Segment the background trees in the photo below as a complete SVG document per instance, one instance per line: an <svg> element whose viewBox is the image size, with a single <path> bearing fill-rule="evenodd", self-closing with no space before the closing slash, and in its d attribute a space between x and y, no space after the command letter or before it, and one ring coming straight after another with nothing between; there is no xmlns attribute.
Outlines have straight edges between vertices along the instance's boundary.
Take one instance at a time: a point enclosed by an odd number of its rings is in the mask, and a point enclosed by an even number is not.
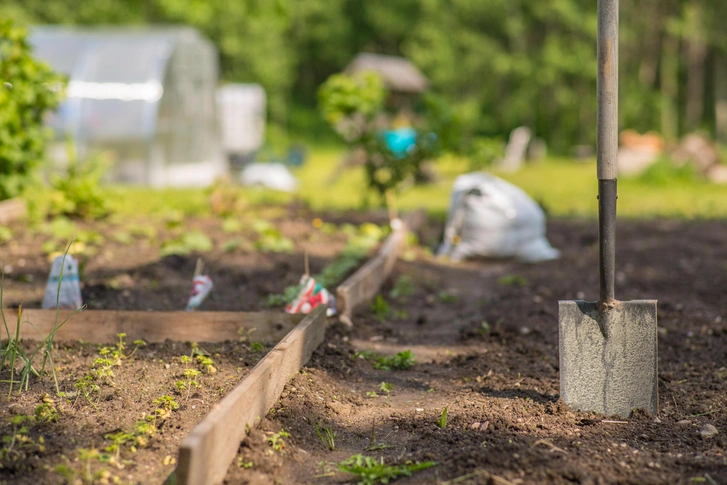
<svg viewBox="0 0 727 485"><path fill-rule="evenodd" d="M359 50L408 56L430 77L433 87L452 104L466 128L476 135L505 137L516 126L527 124L556 151L565 152L578 143L593 143L595 126L595 69L596 7L594 0L361 0L96 0L0 0L3 14L27 23L102 24L156 24L185 23L199 28L219 46L224 80L261 82L268 91L270 120L277 126L310 131L317 120L299 114L315 106L317 87L331 74L340 70ZM721 21L727 16L727 3L722 0L621 0L621 126L662 132L668 139L701 128L727 142L727 29Z"/></svg>

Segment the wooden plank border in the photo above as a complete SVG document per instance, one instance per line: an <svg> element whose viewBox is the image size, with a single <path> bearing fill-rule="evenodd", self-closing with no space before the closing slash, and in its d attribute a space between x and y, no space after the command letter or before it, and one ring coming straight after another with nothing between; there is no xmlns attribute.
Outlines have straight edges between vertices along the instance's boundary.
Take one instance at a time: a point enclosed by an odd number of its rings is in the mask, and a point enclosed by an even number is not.
<svg viewBox="0 0 727 485"><path fill-rule="evenodd" d="M0 201L0 224L7 224L13 221L27 217L27 205L24 199L17 198Z"/></svg>
<svg viewBox="0 0 727 485"><path fill-rule="evenodd" d="M418 229L426 216L424 210L420 209L406 215L403 220L386 239L375 256L364 264L361 268L343 282L337 289L337 305L341 321L348 326L352 325L352 317L354 309L360 304L370 300L378 293L381 287L391 273L401 251L405 244L408 232Z"/></svg>
<svg viewBox="0 0 727 485"><path fill-rule="evenodd" d="M285 385L309 360L313 352L323 342L326 325L326 310L324 305L320 305L307 316L260 361L253 369L183 440L180 446L176 479L177 485L213 485L223 481L230 465L237 454L239 446L249 431L263 418L278 399Z"/></svg>
<svg viewBox="0 0 727 485"><path fill-rule="evenodd" d="M220 342L239 339L239 329L255 330L251 337L255 340L270 343L277 343L303 319L303 315L292 315L281 312L231 312L139 311L85 310L73 315L73 311L61 310L58 317L58 323L68 320L56 333L55 340L80 340L97 344L113 343L119 333L126 333L128 341L142 339L149 343L162 342L166 340L198 342ZM42 340L52 331L56 318L56 310L24 309L22 315L20 338L34 340ZM17 323L17 309L4 309L5 315L10 332L14 334Z"/></svg>

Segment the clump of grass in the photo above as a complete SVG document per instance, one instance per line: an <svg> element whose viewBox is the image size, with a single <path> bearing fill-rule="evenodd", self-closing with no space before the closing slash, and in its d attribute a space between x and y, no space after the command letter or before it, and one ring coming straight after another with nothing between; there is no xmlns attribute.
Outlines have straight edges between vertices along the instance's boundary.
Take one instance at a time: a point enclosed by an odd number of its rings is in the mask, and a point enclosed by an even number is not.
<svg viewBox="0 0 727 485"><path fill-rule="evenodd" d="M337 464L338 469L343 472L355 475L359 481L359 485L367 485L386 484L401 477L410 477L415 472L433 467L437 464L432 461L418 463L408 462L403 465L385 465L383 457L379 460L359 454L352 456L348 459Z"/></svg>
<svg viewBox="0 0 727 485"><path fill-rule="evenodd" d="M28 390L31 376L42 378L48 365L54 380L56 393L60 392L59 386L52 355L53 346L56 332L67 322L68 318L59 322L61 284L63 280L63 271L65 267L65 260L73 241L67 245L62 262L57 289L57 301L55 318L50 333L43 339L38 347L32 351L21 345L20 338L21 326L26 323L33 324L22 319L22 302L19 306L15 330L11 335L4 310L4 264L0 280L0 315L7 337L4 348L0 340L0 369L9 366L10 374L8 397L12 395L14 384L18 384L18 390ZM35 369L34 362L39 353L43 358L40 370ZM16 367L18 363L22 364L18 376L20 380L16 380ZM74 312L71 317L86 308L82 307Z"/></svg>
<svg viewBox="0 0 727 485"><path fill-rule="evenodd" d="M319 427L318 424L314 424L315 429L317 434L323 443L329 451L335 451L335 434L330 427L324 426Z"/></svg>

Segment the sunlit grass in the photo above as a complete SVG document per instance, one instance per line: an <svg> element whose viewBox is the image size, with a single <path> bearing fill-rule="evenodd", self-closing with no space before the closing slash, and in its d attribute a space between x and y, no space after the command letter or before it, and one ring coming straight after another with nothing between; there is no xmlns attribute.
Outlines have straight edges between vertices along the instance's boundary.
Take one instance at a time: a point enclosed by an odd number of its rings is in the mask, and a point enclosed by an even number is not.
<svg viewBox="0 0 727 485"><path fill-rule="evenodd" d="M716 218L727 217L727 188L697 180L676 179L657 183L644 179L620 179L619 184L618 216L634 218L671 217L688 218ZM520 187L544 207L550 216L595 218L597 213L595 161L579 162L563 159L550 159L543 162L527 166L515 174L494 173ZM300 198L316 210L331 210L362 209L366 190L364 174L360 167L347 168L342 171L334 183L330 183L345 152L331 149L314 151L303 166L293 170L300 182L300 191L294 195L256 188L241 188L241 195L250 205L284 203ZM170 210L177 210L190 215L201 215L209 212L209 189L175 189L153 190L144 188L110 187L108 193L118 214L142 214L163 215ZM457 176L468 171L468 161L446 156L436 164L437 180L432 184L408 188L402 192L397 202L401 211L424 206L432 214L443 216L447 211L452 183ZM378 199L372 193L368 201L374 205L378 204Z"/></svg>

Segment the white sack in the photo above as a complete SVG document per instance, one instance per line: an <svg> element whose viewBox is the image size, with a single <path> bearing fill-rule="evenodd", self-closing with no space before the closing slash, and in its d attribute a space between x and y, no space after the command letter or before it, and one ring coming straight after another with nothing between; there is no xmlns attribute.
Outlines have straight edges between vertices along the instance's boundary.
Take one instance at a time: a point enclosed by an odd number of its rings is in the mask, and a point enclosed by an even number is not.
<svg viewBox="0 0 727 485"><path fill-rule="evenodd" d="M491 258L514 258L527 262L533 262L556 259L560 256L559 251L551 247L545 236L545 216L541 208L521 189L492 175L480 172L476 172L459 176L454 182L443 242L438 251L438 255L448 256L455 261L477 256Z"/></svg>

